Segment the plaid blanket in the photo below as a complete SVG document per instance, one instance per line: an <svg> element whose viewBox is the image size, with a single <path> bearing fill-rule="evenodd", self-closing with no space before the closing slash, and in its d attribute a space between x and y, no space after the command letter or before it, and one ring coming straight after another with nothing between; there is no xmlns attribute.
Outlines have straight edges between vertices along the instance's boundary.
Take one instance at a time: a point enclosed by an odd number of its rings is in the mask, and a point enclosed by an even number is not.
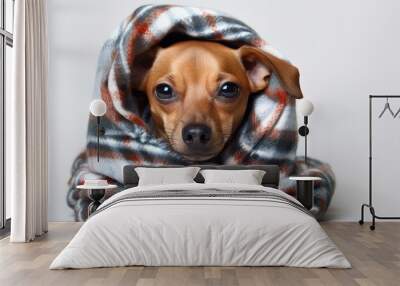
<svg viewBox="0 0 400 286"><path fill-rule="evenodd" d="M108 110L101 122L107 133L100 138L100 163L96 157L96 119L90 115L86 149L77 158L73 164L67 199L69 206L74 209L76 220L85 220L87 216L87 207L90 202L85 192L76 189L75 186L82 183L85 178L107 178L111 183L122 184L122 167L127 164L144 165L190 164L180 154L175 152L163 138L156 137L151 128L149 106L144 104L145 95L137 90L144 68L141 64L154 47L173 40L191 38L221 42L237 48L245 44L260 48L280 58L280 54L268 44L251 28L239 20L219 12L191 7L165 5L161 6L146 5L139 8L126 18L111 37L105 43L100 53L94 89L94 98L101 98L106 102ZM335 185L334 176L329 166L315 159L309 159L306 167L303 157L296 157L297 142L298 138L295 103L295 99L287 94L276 74L272 73L267 89L251 96L243 123L218 157L206 163L229 164L276 164L280 166L281 174L281 189L290 194L295 194L295 183L287 178L291 175L313 175L322 177L323 181L317 182L315 190L314 214L319 219L326 211L333 195Z"/></svg>

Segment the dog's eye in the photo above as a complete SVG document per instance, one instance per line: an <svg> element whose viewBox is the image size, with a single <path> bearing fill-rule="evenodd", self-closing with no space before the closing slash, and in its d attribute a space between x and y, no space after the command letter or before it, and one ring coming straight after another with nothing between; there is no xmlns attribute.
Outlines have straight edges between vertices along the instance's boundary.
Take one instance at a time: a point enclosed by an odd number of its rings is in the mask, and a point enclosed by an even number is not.
<svg viewBox="0 0 400 286"><path fill-rule="evenodd" d="M167 84L165 84L163 83L156 86L155 91L157 98L163 101L167 101L173 99L175 96L175 94L172 87Z"/></svg>
<svg viewBox="0 0 400 286"><path fill-rule="evenodd" d="M236 84L232 82L226 82L221 86L219 91L219 95L229 99L237 97L239 94L239 86Z"/></svg>

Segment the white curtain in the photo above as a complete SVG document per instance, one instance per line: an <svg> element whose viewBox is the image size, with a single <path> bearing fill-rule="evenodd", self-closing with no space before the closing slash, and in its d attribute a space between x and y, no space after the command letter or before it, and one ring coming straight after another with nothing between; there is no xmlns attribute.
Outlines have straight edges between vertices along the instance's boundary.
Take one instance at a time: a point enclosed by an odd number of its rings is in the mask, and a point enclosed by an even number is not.
<svg viewBox="0 0 400 286"><path fill-rule="evenodd" d="M16 0L15 4L14 41L13 55L14 63L12 91L10 98L6 98L9 107L6 112L6 165L8 170L6 174L6 181L11 193L11 231L10 242L25 242L30 241L46 232L48 227L47 218L47 194L48 188L47 171L47 68L48 64L46 0Z"/></svg>

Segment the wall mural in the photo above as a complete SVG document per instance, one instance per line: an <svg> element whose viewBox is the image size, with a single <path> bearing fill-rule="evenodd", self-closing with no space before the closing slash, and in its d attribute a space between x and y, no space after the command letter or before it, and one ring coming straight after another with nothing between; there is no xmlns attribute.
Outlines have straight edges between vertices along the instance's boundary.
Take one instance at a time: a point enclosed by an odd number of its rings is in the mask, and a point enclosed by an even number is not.
<svg viewBox="0 0 400 286"><path fill-rule="evenodd" d="M239 20L212 10L178 6L156 6L148 5L139 8L123 21L111 38L106 41L100 53L93 97L103 99L107 106L107 114L101 119L106 134L100 138L100 161L97 160L96 118L90 115L86 149L79 155L73 164L67 199L68 204L75 212L75 220L85 220L87 216L87 207L90 201L85 192L75 189L76 185L83 183L84 178L105 178L111 183L122 184L122 167L127 164L141 165L196 164L279 164L281 172L281 189L290 194L295 193L295 182L288 180L289 175L316 175L323 178L316 186L313 212L319 219L326 212L334 191L334 176L329 166L317 160L309 158L306 166L302 157L296 157L297 142L296 99L302 98L298 70L260 37L255 31ZM107 196L113 195L111 190Z"/></svg>

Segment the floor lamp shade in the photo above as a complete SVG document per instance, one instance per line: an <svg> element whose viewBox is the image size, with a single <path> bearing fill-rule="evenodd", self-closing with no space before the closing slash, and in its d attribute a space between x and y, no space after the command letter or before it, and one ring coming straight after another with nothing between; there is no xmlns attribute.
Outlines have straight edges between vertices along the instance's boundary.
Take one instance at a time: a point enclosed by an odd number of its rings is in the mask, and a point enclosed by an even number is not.
<svg viewBox="0 0 400 286"><path fill-rule="evenodd" d="M92 115L99 117L103 116L106 112L107 111L107 107L104 101L100 99L96 99L92 101L89 108Z"/></svg>
<svg viewBox="0 0 400 286"><path fill-rule="evenodd" d="M306 99L303 99L298 102L298 110L303 116L307 116L311 115L314 109L314 106L311 101L310 101Z"/></svg>

